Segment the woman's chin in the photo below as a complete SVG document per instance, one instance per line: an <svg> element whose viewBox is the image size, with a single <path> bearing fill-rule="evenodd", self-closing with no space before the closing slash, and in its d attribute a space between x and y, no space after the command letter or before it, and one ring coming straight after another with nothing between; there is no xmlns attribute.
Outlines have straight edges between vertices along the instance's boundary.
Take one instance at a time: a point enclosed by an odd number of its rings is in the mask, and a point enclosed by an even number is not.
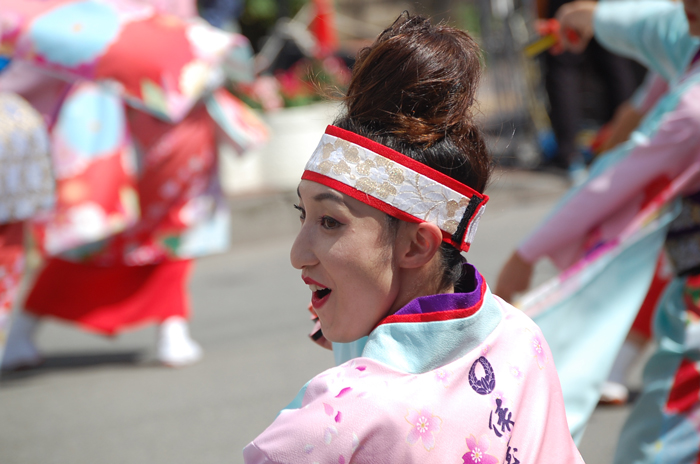
<svg viewBox="0 0 700 464"><path fill-rule="evenodd" d="M325 331L324 332L324 337L328 340L333 343L348 343L347 338L345 337L339 336L333 333L327 335Z"/></svg>
<svg viewBox="0 0 700 464"><path fill-rule="evenodd" d="M336 333L332 330L327 333L322 326L322 331L326 339L334 343L350 343L358 340L364 336L362 335L358 335L346 333Z"/></svg>

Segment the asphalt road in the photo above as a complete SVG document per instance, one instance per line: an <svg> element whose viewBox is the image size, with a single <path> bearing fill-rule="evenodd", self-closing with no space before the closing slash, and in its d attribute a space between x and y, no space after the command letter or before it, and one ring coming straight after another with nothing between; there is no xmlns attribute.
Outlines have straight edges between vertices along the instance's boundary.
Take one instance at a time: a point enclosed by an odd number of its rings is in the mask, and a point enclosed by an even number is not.
<svg viewBox="0 0 700 464"><path fill-rule="evenodd" d="M333 364L331 353L317 347L305 337L310 327L306 309L310 293L288 261L288 253L299 222L291 206L295 195L277 193L234 198L234 245L229 253L199 260L191 282L193 310L192 332L205 349L205 357L199 364L181 369L164 368L154 363L155 328L148 327L108 340L50 320L42 326L37 340L47 362L39 369L0 376L0 464L118 464L242 463L241 449L271 422L280 408L286 405L309 378ZM536 225L566 188L566 183L552 175L516 172L497 172L488 192L492 197L468 257L492 283L499 269L515 245ZM610 464L616 437L629 408L597 409L580 449L588 464ZM537 281L552 275L552 267L545 264L537 268Z"/></svg>

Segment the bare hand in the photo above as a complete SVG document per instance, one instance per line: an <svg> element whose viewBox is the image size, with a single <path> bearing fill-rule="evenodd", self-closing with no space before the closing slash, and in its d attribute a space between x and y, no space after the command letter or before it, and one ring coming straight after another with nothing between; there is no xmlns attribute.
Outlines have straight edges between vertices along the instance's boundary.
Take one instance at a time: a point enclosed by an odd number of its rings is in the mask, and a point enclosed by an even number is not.
<svg viewBox="0 0 700 464"><path fill-rule="evenodd" d="M494 293L509 302L512 302L516 293L523 292L529 288L533 270L533 264L526 262L516 251L505 264L498 278Z"/></svg>
<svg viewBox="0 0 700 464"><path fill-rule="evenodd" d="M583 52L594 35L593 24L593 17L597 4L595 1L583 0L563 4L556 12L556 18L559 22L561 28L560 43L564 51L569 51L575 53L579 53Z"/></svg>

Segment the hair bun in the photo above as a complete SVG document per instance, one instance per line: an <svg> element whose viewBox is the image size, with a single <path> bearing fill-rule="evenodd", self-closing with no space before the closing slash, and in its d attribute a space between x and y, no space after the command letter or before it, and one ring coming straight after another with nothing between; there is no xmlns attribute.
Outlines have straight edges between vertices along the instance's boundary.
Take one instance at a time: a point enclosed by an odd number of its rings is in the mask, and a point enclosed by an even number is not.
<svg viewBox="0 0 700 464"><path fill-rule="evenodd" d="M474 122L472 111L481 71L481 52L477 44L466 32L443 25L433 25L425 18L404 13L369 46L358 53L345 102L346 111L333 124L376 141L439 171L480 192L484 191L490 175L491 161L481 132Z"/></svg>
<svg viewBox="0 0 700 464"><path fill-rule="evenodd" d="M360 51L353 72L353 76L346 99L347 116L363 125L368 125L375 130L393 135L408 143L429 146L450 134L458 139L469 137L474 130L472 112L476 90L481 73L480 48L467 33L444 25L432 26L429 20L418 16L412 16L405 12L377 38L373 45Z"/></svg>

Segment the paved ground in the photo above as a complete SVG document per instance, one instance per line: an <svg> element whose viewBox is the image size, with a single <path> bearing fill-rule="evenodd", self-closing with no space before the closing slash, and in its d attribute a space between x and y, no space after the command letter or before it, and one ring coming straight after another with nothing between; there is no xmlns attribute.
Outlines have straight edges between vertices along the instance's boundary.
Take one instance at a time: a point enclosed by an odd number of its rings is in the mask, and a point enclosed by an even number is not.
<svg viewBox="0 0 700 464"><path fill-rule="evenodd" d="M191 283L194 310L193 333L207 351L203 362L185 369L166 369L153 363L155 330L151 327L128 333L113 340L97 337L56 322L46 322L39 334L39 343L47 359L43 368L0 377L0 464L241 463L241 448L265 428L311 376L332 365L332 355L306 340L309 325L305 308L309 300L308 290L289 263L288 252L298 225L296 213L291 207L295 194L270 194L237 198L233 207L235 219L234 246L229 253L199 261ZM488 193L493 196L469 257L491 283L514 245L542 218L566 187L562 180L545 174L497 172ZM599 409L593 417L581 448L588 464L609 464L616 436L628 409ZM544 265L537 268L538 281L552 274L552 268Z"/></svg>

